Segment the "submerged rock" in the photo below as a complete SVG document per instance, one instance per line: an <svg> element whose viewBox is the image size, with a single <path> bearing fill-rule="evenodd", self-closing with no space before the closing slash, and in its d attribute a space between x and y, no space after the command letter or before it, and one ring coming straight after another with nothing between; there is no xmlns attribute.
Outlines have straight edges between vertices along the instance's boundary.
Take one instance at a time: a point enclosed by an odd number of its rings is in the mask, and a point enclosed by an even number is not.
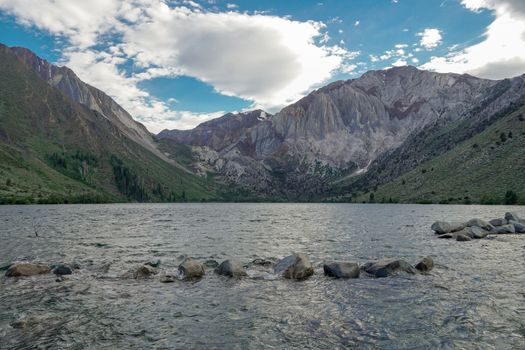
<svg viewBox="0 0 525 350"><path fill-rule="evenodd" d="M467 241L471 241L472 239L472 238L465 234L457 234L456 237L456 241L463 242Z"/></svg>
<svg viewBox="0 0 525 350"><path fill-rule="evenodd" d="M410 274L414 274L418 271L411 265L404 260L396 259L389 259L373 262L369 262L364 265L363 268L364 271L379 278L386 277L402 272Z"/></svg>
<svg viewBox="0 0 525 350"><path fill-rule="evenodd" d="M30 263L24 262L22 263L17 263L8 268L5 274L6 278L7 277L32 276L41 274L45 274L51 272L51 268L49 266L40 264Z"/></svg>
<svg viewBox="0 0 525 350"><path fill-rule="evenodd" d="M490 224L494 226L500 226L508 224L508 220L507 219L503 219L499 218L498 219L494 219L489 221Z"/></svg>
<svg viewBox="0 0 525 350"><path fill-rule="evenodd" d="M515 212L508 212L506 213L505 214L505 219L509 221L513 221L520 222L520 218L518 216Z"/></svg>
<svg viewBox="0 0 525 350"><path fill-rule="evenodd" d="M307 256L301 253L296 253L285 258L279 261L274 268L274 272L281 275L285 278L290 279L302 280L306 279L311 276L314 272L313 268Z"/></svg>
<svg viewBox="0 0 525 350"><path fill-rule="evenodd" d="M332 263L324 264L323 268L325 275L337 278L358 278L360 274L360 269L358 263L344 262L334 262Z"/></svg>
<svg viewBox="0 0 525 350"><path fill-rule="evenodd" d="M203 265L194 258L188 257L179 265L178 270L179 273L183 279L197 279L202 277L205 273Z"/></svg>
<svg viewBox="0 0 525 350"><path fill-rule="evenodd" d="M73 273L72 268L67 265L57 265L57 266L53 268L52 272L56 275L69 275Z"/></svg>
<svg viewBox="0 0 525 350"><path fill-rule="evenodd" d="M220 275L231 277L239 278L247 275L247 274L243 265L239 261L233 260L224 260L218 267L215 271Z"/></svg>
<svg viewBox="0 0 525 350"><path fill-rule="evenodd" d="M154 268L148 265L144 265L140 267L135 271L134 276L135 279L143 279L148 278L155 274L156 274L156 272Z"/></svg>
<svg viewBox="0 0 525 350"><path fill-rule="evenodd" d="M494 231L495 232L499 234L511 234L516 232L514 225L511 224L507 224L507 225L500 226L495 228Z"/></svg>
<svg viewBox="0 0 525 350"><path fill-rule="evenodd" d="M417 264L415 266L416 269L422 272L427 272L433 269L434 265L433 260L430 256L426 256Z"/></svg>

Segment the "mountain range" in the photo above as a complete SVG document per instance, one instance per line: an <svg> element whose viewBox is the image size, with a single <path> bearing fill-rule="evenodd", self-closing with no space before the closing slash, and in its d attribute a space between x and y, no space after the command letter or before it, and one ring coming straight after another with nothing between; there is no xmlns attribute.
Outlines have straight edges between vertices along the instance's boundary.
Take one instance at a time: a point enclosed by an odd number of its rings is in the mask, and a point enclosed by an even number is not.
<svg viewBox="0 0 525 350"><path fill-rule="evenodd" d="M525 181L521 175L525 169L525 75L499 81L482 79L467 75L434 73L408 66L368 72L356 79L337 81L316 90L295 103L274 114L259 110L228 114L201 124L191 130L165 130L154 136L105 93L83 82L69 68L54 66L26 49L0 46L0 197L5 202L151 201L211 200L381 202L488 203L519 202L525 199Z"/></svg>

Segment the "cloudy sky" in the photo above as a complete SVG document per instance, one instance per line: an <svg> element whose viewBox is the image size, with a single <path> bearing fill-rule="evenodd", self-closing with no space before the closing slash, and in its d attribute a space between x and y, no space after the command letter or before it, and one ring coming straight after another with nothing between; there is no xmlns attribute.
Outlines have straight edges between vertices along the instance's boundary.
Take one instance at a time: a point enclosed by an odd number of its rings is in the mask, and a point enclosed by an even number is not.
<svg viewBox="0 0 525 350"><path fill-rule="evenodd" d="M106 92L153 132L168 128L186 129L229 111L242 111L260 107L273 113L316 88L335 80L354 78L369 70L410 64L421 68L443 72L468 73L485 78L500 79L525 73L525 0L320 0L316 1L300 0L227 0L0 0L0 42L10 46L25 46L53 63L71 67L80 78Z"/></svg>

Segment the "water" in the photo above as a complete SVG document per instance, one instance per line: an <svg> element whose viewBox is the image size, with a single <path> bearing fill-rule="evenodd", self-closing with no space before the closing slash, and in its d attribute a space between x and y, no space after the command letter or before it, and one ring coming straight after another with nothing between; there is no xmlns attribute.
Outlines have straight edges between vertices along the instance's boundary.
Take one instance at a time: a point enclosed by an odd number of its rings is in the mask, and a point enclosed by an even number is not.
<svg viewBox="0 0 525 350"><path fill-rule="evenodd" d="M462 220L475 217L488 219L501 216L510 208L525 217L524 207L311 204L132 204L128 205L0 206L0 265L15 260L35 260L47 263L76 262L82 267L62 282L56 282L53 274L22 279L0 277L0 349L42 348L59 349L227 348L232 349L289 348L438 349L525 349L525 235L507 235L467 242L437 239L428 228L437 219ZM250 270L251 277L238 281L215 275L211 268L199 282L160 283L159 279L133 280L132 271L146 261L161 259L161 269L174 269L186 255L201 260L235 258L247 263L257 258L278 259L295 251L307 253L315 267L315 275L307 281L297 282L274 278L269 271ZM335 280L322 276L322 262L330 260L344 260L362 263L379 258L398 257L415 264L424 255L432 255L437 266L430 275L400 276L378 279L363 277L352 280ZM17 320L25 325L17 328Z"/></svg>

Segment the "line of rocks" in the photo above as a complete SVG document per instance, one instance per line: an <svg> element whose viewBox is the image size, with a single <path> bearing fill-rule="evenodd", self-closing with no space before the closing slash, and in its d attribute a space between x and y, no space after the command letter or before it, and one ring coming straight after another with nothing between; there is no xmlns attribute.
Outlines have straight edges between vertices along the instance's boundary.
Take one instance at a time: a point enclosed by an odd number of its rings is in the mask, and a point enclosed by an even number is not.
<svg viewBox="0 0 525 350"><path fill-rule="evenodd" d="M415 274L419 272L425 273L431 270L434 266L432 258L427 256L417 264L413 266L403 260L397 259L387 259L369 262L361 266L352 262L330 262L323 265L324 275L336 278L359 278L362 271L374 277L387 277L400 273ZM174 282L178 280L194 280L202 278L205 274L205 266L211 266L210 260L203 264L191 257L187 257L178 267L175 271L164 270L159 272L160 261L146 263L138 268L132 276L136 279L147 279L160 274L160 281L165 283ZM272 266L274 274L286 278L300 281L308 279L314 274L314 269L308 257L301 253L295 253L282 259L275 264L269 260L257 259L250 264L268 268ZM19 262L11 265L5 273L5 277L18 277L45 274L52 272L59 277L73 273L73 269L66 265L47 266L42 264L26 262ZM246 268L240 261L229 259L216 266L214 271L219 275L235 278L242 278L248 276Z"/></svg>
<svg viewBox="0 0 525 350"><path fill-rule="evenodd" d="M438 235L438 238L449 239L455 239L462 242L485 238L490 234L512 234L517 233L521 234L525 233L525 220L519 218L517 214L513 212L506 212L504 218L491 219L489 222L475 218L464 223L460 222L451 222L439 221L435 222L431 225L431 229Z"/></svg>

